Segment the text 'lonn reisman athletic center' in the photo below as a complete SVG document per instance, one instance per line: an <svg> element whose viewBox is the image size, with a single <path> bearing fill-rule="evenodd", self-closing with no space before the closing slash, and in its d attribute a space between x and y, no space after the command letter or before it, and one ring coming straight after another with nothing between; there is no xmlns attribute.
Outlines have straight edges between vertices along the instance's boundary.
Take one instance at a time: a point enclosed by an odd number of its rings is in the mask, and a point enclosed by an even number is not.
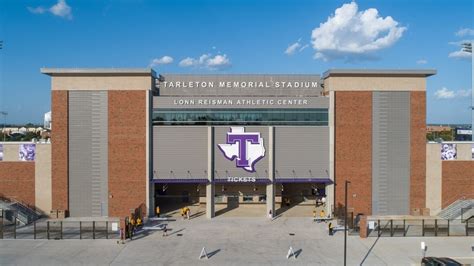
<svg viewBox="0 0 474 266"><path fill-rule="evenodd" d="M473 197L468 184L474 168L474 160L442 162L426 142L426 78L435 74L435 70L330 70L321 75L196 75L156 74L152 69L67 69L45 68L41 72L51 76L52 100L51 173L49 191L35 185L36 203L42 202L46 209L65 211L70 217L89 217L97 216L124 217L137 210L153 217L156 205L164 212L171 212L185 206L201 206L207 218L233 211L243 216L273 216L305 206L322 208L330 216L344 206L344 181L350 180L348 205L353 213L368 215L407 215L425 209L440 210L463 196ZM464 173L455 174L456 183L448 180L453 174L448 169L465 169ZM312 210L303 214L312 217Z"/></svg>

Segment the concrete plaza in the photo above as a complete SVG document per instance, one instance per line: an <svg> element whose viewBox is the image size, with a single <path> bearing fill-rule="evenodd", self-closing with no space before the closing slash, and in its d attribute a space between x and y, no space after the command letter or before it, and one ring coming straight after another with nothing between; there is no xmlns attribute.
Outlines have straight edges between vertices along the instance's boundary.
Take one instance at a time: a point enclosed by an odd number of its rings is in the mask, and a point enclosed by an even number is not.
<svg viewBox="0 0 474 266"><path fill-rule="evenodd" d="M341 230L332 237L327 234L327 224L314 222L309 218L294 218L280 217L273 221L263 218L217 217L211 221L200 216L190 220L154 221L149 226L167 222L169 230L167 237L163 237L161 231L145 230L125 244L117 244L115 240L0 240L0 265L45 265L90 264L138 265L142 264L169 265L283 265L291 264L302 265L343 265L343 234ZM391 237L361 239L357 236L348 236L348 265L418 265L421 258L420 242L424 241L428 247L426 256L448 256L466 263L474 264L474 253L472 249L474 237ZM297 254L297 259L285 257L291 245ZM198 259L203 246L209 254L209 259Z"/></svg>

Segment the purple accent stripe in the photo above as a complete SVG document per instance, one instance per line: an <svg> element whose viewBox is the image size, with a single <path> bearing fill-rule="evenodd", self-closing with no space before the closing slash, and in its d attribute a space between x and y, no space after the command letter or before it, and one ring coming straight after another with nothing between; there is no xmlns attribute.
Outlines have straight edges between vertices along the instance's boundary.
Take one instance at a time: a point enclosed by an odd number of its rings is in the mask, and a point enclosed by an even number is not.
<svg viewBox="0 0 474 266"><path fill-rule="evenodd" d="M277 178L273 183L323 183L330 184L334 182L330 179L326 178ZM208 179L153 179L151 182L161 184L177 184L182 183L180 184L189 183L209 183ZM258 179L258 177L255 182L230 182L225 179L214 179L214 183L242 184L250 184L254 183L263 184L268 184L272 183L270 179L262 178Z"/></svg>
<svg viewBox="0 0 474 266"><path fill-rule="evenodd" d="M333 183L333 181L329 178L276 178L275 181L275 183Z"/></svg>
<svg viewBox="0 0 474 266"><path fill-rule="evenodd" d="M266 179L260 178L259 180L257 177L255 182L230 182L226 179L214 179L214 183L220 183L237 184L250 184L254 183L263 184L270 184L271 182L271 180L270 179Z"/></svg>
<svg viewBox="0 0 474 266"><path fill-rule="evenodd" d="M168 184L173 183L207 183L209 182L208 179L153 179L152 182L155 183L164 183Z"/></svg>

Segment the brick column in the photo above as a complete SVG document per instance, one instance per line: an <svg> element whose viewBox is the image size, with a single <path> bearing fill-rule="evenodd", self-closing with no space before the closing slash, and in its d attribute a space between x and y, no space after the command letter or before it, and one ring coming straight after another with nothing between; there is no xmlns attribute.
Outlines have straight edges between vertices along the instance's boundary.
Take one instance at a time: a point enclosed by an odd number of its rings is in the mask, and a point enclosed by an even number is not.
<svg viewBox="0 0 474 266"><path fill-rule="evenodd" d="M363 215L365 216L361 216L361 218L359 222L360 232L360 237L363 238L367 238L368 236L367 218L367 216Z"/></svg>
<svg viewBox="0 0 474 266"><path fill-rule="evenodd" d="M52 110L52 124L51 141L52 149L51 153L52 173L52 209L57 210L69 210L68 201L69 203L68 194L68 91L58 90L54 90L51 92L52 96L51 104Z"/></svg>

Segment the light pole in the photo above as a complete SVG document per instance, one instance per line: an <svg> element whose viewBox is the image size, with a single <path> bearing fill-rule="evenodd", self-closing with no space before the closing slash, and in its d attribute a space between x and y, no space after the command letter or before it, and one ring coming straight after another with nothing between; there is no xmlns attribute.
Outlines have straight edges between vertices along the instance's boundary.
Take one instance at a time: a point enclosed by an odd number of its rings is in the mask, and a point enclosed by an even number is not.
<svg viewBox="0 0 474 266"><path fill-rule="evenodd" d="M5 142L5 133L6 121L6 117L8 114L8 113L4 111L0 111L0 114L4 116L3 130L2 135L3 133L3 142Z"/></svg>
<svg viewBox="0 0 474 266"><path fill-rule="evenodd" d="M346 264L347 252L347 215L348 215L347 211L348 207L347 209L348 188L348 184L352 183L351 182L346 180L345 183L345 197L344 216L344 266L348 264Z"/></svg>
<svg viewBox="0 0 474 266"><path fill-rule="evenodd" d="M462 51L466 52L471 54L471 60L472 68L471 67L472 74L471 76L472 82L470 83L474 82L474 76L473 78L474 72L474 61L472 58L472 41L468 42L466 42L462 43ZM470 108L471 110L471 121L472 119L471 128L472 133L471 137L471 140L474 141L474 85L471 85L472 87L472 92L471 94L472 100Z"/></svg>

